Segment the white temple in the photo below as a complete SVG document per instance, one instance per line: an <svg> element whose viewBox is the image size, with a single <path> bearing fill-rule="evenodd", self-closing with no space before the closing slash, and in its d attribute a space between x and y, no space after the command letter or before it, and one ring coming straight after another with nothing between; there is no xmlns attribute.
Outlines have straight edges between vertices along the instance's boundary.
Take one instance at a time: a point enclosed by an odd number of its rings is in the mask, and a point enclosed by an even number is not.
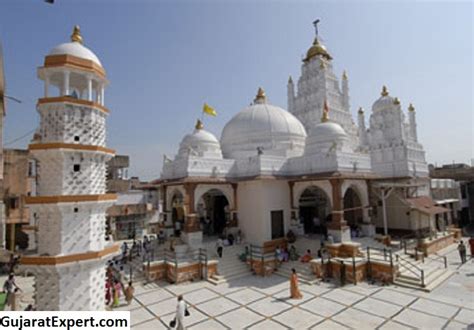
<svg viewBox="0 0 474 330"><path fill-rule="evenodd" d="M205 129L199 120L194 130L183 138L177 156L172 160L165 158L162 175L165 223L171 227L175 221L183 221L184 227L183 240L192 246L201 244L203 234L220 234L225 226L230 231L240 230L249 243L260 244L283 236L291 229L297 233L329 232L337 242L351 240L348 224L360 226L365 234L372 235L377 221L373 211L378 207L369 186L378 181L408 184L429 175L422 145L417 141L415 111L411 104L408 110L408 122L397 98L390 96L385 85L380 98L373 103L368 129L362 108L358 110L357 126L352 117L349 100L349 80L344 71L341 84L334 72L330 54L317 35L304 60L296 88L291 76L288 83L288 111L269 103L264 91L260 88L252 104L239 112L225 126L219 139ZM204 225L206 217L211 225Z"/></svg>
<svg viewBox="0 0 474 330"><path fill-rule="evenodd" d="M102 64L93 52L84 46L79 28L75 27L70 42L58 45L45 58L44 65L38 69L38 76L44 83L44 97L38 100L37 109L40 115L40 126L29 149L38 163L38 175L37 196L28 197L27 202L33 215L32 224L37 232L37 251L35 255L26 255L21 258L22 267L33 273L35 277L35 299L37 308L44 310L105 310L105 265L107 260L117 253L118 247L107 243L105 239L105 210L112 205L116 198L114 194L106 194L106 162L115 152L106 148L106 118L109 112L104 103L104 88L108 83ZM53 89L59 92L56 96Z"/></svg>

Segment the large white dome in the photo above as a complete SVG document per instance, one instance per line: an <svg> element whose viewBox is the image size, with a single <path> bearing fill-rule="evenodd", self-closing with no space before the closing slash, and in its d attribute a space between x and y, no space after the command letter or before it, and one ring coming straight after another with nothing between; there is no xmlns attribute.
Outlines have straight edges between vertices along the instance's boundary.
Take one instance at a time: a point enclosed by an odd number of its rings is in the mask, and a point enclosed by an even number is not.
<svg viewBox="0 0 474 330"><path fill-rule="evenodd" d="M183 139L180 144L178 155L181 156L185 156L190 155L199 157L214 158L222 158L222 153L219 141L213 134L203 129L202 123L198 121L196 128L191 134L187 134Z"/></svg>
<svg viewBox="0 0 474 330"><path fill-rule="evenodd" d="M48 55L70 55L84 59L90 60L94 62L100 66L102 65L97 56L89 49L78 42L70 42L68 43L64 43L57 46L50 51Z"/></svg>
<svg viewBox="0 0 474 330"><path fill-rule="evenodd" d="M221 138L221 144L224 157L233 159L242 158L253 156L258 154L257 148L261 149L264 154L288 157L293 157L303 155L306 133L303 125L297 118L287 111L279 107L267 104L264 92L260 89L254 103L241 111L230 120L224 127Z"/></svg>

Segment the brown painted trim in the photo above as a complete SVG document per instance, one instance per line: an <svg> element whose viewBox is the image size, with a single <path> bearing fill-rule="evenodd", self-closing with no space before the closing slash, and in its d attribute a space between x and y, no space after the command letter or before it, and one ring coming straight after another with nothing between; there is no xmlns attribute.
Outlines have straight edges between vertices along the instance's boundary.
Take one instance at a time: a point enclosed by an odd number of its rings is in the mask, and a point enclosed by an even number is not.
<svg viewBox="0 0 474 330"><path fill-rule="evenodd" d="M104 78L105 78L106 74L105 69L91 60L81 58L71 55L49 55L45 57L44 66L45 68L50 67L70 67L93 72Z"/></svg>
<svg viewBox="0 0 474 330"><path fill-rule="evenodd" d="M58 149L69 149L89 151L94 151L101 152L113 155L115 155L115 150L99 146L91 145L76 144L66 143L37 143L35 144L30 144L28 147L29 150L35 150Z"/></svg>
<svg viewBox="0 0 474 330"><path fill-rule="evenodd" d="M100 251L96 251L77 254L68 255L62 256L22 256L19 262L23 265L55 265L76 262L97 259L99 259L105 256L115 253L119 250L119 245L115 244Z"/></svg>
<svg viewBox="0 0 474 330"><path fill-rule="evenodd" d="M110 112L107 108L95 102L82 99L78 99L68 96L58 96L60 97L55 97L39 98L37 104L38 105L53 103L68 103L88 106L94 108L107 114Z"/></svg>
<svg viewBox="0 0 474 330"><path fill-rule="evenodd" d="M99 195L71 195L49 196L26 196L26 204L41 204L62 203L82 202L103 201L109 201L116 200L117 196L116 194L103 194Z"/></svg>

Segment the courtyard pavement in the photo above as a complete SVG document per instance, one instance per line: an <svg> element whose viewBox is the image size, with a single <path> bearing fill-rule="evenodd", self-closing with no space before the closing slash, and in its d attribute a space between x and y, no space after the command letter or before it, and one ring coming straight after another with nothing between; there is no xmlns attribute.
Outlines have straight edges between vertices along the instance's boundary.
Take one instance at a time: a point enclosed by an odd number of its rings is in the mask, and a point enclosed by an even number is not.
<svg viewBox="0 0 474 330"><path fill-rule="evenodd" d="M381 286L364 283L339 287L331 283L322 283L318 285L299 285L304 297L300 300L289 299L289 280L276 275L268 277L248 276L217 286L204 282L198 282L175 285L164 283L150 284L137 287L133 303L129 306L121 306L118 310L131 310L132 329L165 329L174 316L176 308L176 295L183 294L191 315L186 318L186 326L190 329L309 329L414 329L466 329L470 325L474 328L474 260L470 259L467 263L461 266L455 248L447 252L450 268L457 270L456 274L430 293L394 286Z"/></svg>

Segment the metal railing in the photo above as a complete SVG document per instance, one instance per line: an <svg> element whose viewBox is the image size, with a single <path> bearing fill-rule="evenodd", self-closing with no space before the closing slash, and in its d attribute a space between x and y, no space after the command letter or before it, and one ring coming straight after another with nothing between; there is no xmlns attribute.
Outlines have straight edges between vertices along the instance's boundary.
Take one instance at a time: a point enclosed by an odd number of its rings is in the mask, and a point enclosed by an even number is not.
<svg viewBox="0 0 474 330"><path fill-rule="evenodd" d="M367 277L370 281L372 278L372 262L386 262L390 263L390 267L393 272L394 265L393 258L393 253L391 249L383 248L384 249L369 247L367 247Z"/></svg>
<svg viewBox="0 0 474 330"><path fill-rule="evenodd" d="M422 287L425 287L425 281L424 270L409 260L400 256L397 253L396 258L396 260L400 268L406 269L407 270L414 275L415 275L415 278L419 279ZM406 265L408 264L409 266Z"/></svg>
<svg viewBox="0 0 474 330"><path fill-rule="evenodd" d="M430 260L443 263L445 269L448 268L447 256L440 255L436 253L433 254L433 255L429 257Z"/></svg>

